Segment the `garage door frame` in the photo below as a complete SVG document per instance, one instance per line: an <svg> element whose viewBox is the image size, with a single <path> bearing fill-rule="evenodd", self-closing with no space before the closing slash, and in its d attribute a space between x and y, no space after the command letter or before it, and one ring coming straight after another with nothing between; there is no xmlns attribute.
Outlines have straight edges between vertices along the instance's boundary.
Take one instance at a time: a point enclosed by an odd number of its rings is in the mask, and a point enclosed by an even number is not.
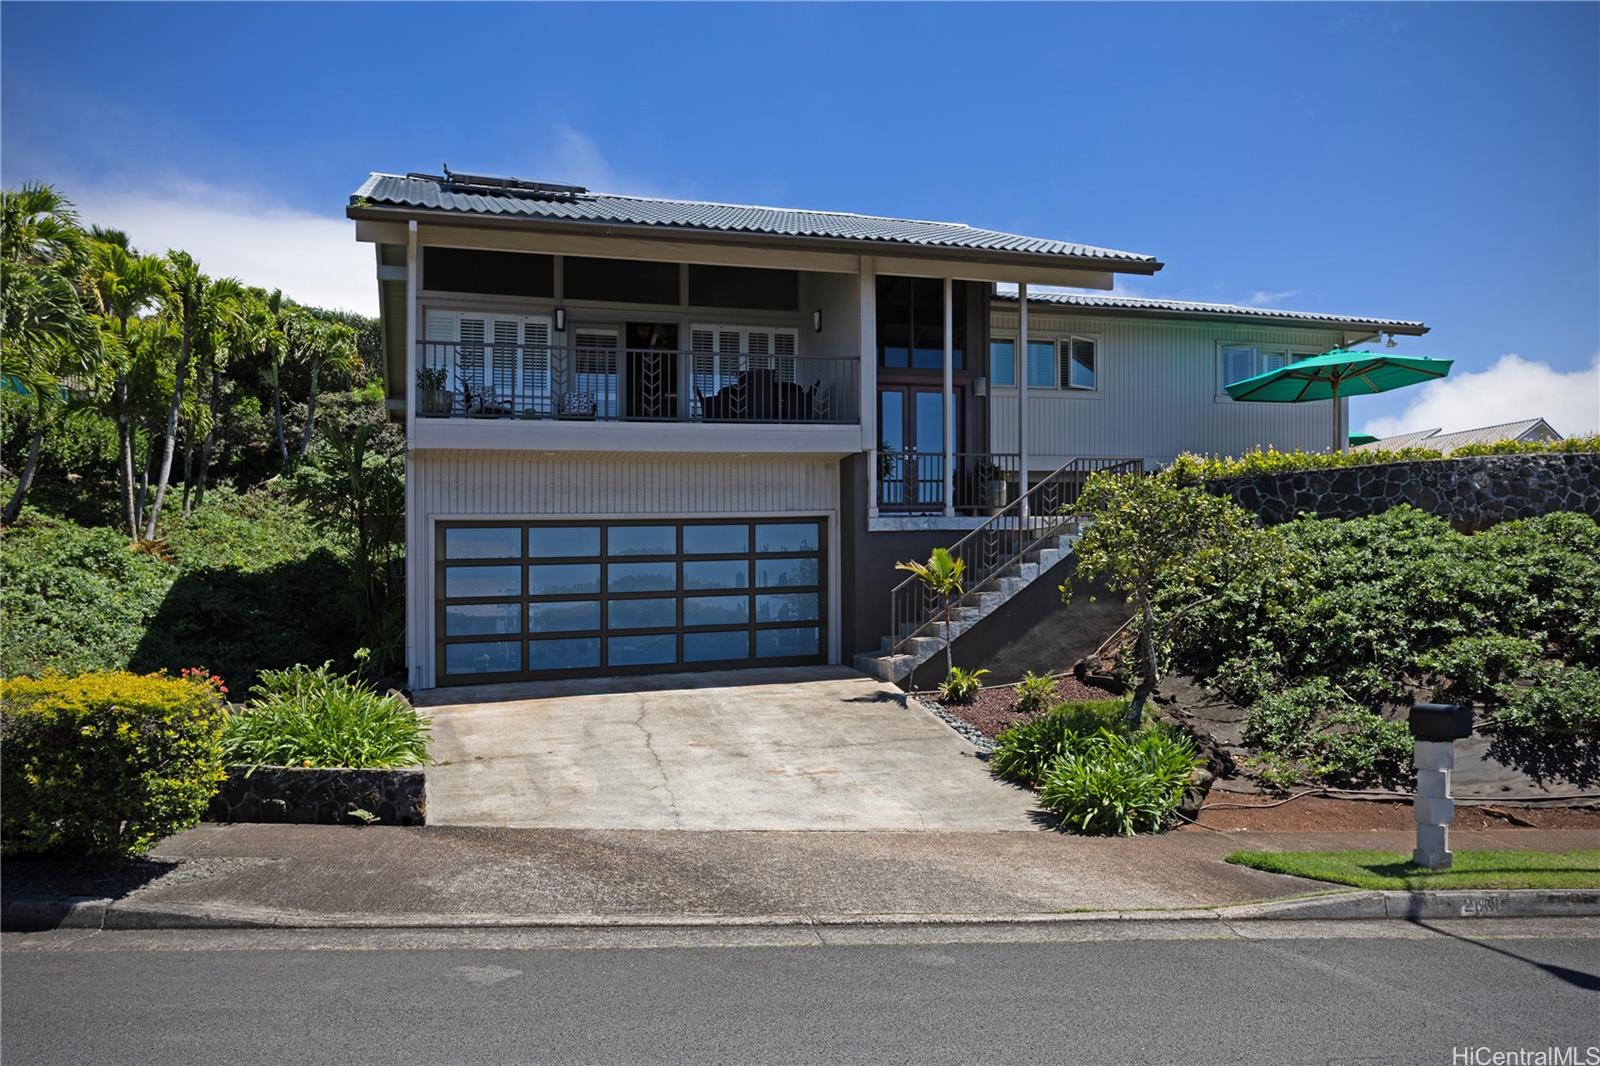
<svg viewBox="0 0 1600 1066"><path fill-rule="evenodd" d="M581 677L618 676L820 664L830 661L831 607L829 593L832 525L827 514L755 514L611 517L607 516L437 518L433 523L433 674L438 687ZM551 637L599 640L600 666L570 669L528 670L530 603L600 602L600 628L554 632ZM813 655L755 658L758 632L812 627L806 620L758 621L757 596L793 593L816 595L817 652ZM450 675L446 671L446 647L452 644L505 641L517 640L523 670ZM445 531L452 528L514 528L520 530L520 554L517 558L447 559ZM520 572L520 594L446 598L447 567L516 565ZM446 605L517 603L521 628L518 633L446 635ZM598 592L561 595L532 595L528 568L537 561L600 566ZM598 555L537 557L530 554L530 528L600 527ZM605 567L616 562L671 562L677 572L673 590L611 592ZM685 588L683 564L732 559L749 561L749 584L740 593ZM611 666L608 636L675 635L675 662ZM612 602L669 597L675 600L675 625L614 630L607 626ZM684 661L684 635L744 629L750 634L750 655L742 658L707 661ZM691 627L684 622L684 598L702 595L746 600L748 621L743 627L721 623ZM674 553L608 555L611 528L674 526ZM744 525L749 529L748 551L736 553L685 552L684 527ZM818 570L816 585L759 587L754 570L759 560L816 559ZM760 552L756 543L755 527L769 525L816 525L816 550Z"/></svg>

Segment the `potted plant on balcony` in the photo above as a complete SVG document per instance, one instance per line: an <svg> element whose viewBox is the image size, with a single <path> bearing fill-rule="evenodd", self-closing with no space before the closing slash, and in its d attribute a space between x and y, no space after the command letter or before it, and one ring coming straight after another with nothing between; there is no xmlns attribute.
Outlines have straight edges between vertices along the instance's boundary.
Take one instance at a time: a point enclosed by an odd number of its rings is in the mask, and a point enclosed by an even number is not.
<svg viewBox="0 0 1600 1066"><path fill-rule="evenodd" d="M420 413L425 416L449 416L452 406L452 397L446 388L447 372L444 367L420 367L416 372L416 379L419 393Z"/></svg>
<svg viewBox="0 0 1600 1066"><path fill-rule="evenodd" d="M977 465L974 471L974 475L979 497L978 504L983 513L990 516L997 514L1007 505L1007 479L1005 470L994 463L984 462Z"/></svg>

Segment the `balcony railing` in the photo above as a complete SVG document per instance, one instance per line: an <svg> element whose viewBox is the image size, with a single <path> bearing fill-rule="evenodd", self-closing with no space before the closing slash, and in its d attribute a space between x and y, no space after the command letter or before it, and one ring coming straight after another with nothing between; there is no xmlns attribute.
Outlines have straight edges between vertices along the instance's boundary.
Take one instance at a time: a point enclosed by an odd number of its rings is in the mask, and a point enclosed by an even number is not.
<svg viewBox="0 0 1600 1066"><path fill-rule="evenodd" d="M857 424L859 420L859 360L853 356L726 354L702 352L421 341L415 384L418 416L581 421L673 421L802 424Z"/></svg>
<svg viewBox="0 0 1600 1066"><path fill-rule="evenodd" d="M878 456L877 500L879 511L906 514L943 514L945 453L904 449L880 449ZM1017 453L981 453L959 452L954 455L952 487L955 513L965 515L985 515L997 513L1016 495L1021 456Z"/></svg>

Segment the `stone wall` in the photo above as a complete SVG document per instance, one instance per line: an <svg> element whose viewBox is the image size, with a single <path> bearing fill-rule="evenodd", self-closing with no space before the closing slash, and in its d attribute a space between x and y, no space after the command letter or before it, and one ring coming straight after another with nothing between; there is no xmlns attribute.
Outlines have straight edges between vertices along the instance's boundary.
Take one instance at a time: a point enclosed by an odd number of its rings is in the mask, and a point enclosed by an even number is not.
<svg viewBox="0 0 1600 1066"><path fill-rule="evenodd" d="M1409 504L1450 522L1458 531L1474 532L1508 520L1535 517L1555 511L1579 511L1600 520L1600 453L1584 452L1487 456L1378 464L1337 469L1265 474L1207 482L1207 490L1229 497L1270 524L1288 521L1303 512L1331 518L1350 518L1377 514L1399 504Z"/></svg>
<svg viewBox="0 0 1600 1066"><path fill-rule="evenodd" d="M357 809L375 816L375 824L413 826L426 824L425 773L421 770L331 769L229 766L226 780L211 802L208 818L213 821L333 824L352 824L366 820L351 813Z"/></svg>

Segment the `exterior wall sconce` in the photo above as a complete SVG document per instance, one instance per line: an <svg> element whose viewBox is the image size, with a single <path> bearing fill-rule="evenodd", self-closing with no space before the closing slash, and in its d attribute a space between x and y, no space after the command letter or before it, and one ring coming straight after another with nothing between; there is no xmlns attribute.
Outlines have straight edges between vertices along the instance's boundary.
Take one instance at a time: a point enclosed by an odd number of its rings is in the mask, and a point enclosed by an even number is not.
<svg viewBox="0 0 1600 1066"><path fill-rule="evenodd" d="M822 329L822 312L820 308L813 311L813 328L814 332L820 333Z"/></svg>
<svg viewBox="0 0 1600 1066"><path fill-rule="evenodd" d="M558 332L565 332L566 328L566 312L564 307L558 306L554 312L554 329Z"/></svg>

